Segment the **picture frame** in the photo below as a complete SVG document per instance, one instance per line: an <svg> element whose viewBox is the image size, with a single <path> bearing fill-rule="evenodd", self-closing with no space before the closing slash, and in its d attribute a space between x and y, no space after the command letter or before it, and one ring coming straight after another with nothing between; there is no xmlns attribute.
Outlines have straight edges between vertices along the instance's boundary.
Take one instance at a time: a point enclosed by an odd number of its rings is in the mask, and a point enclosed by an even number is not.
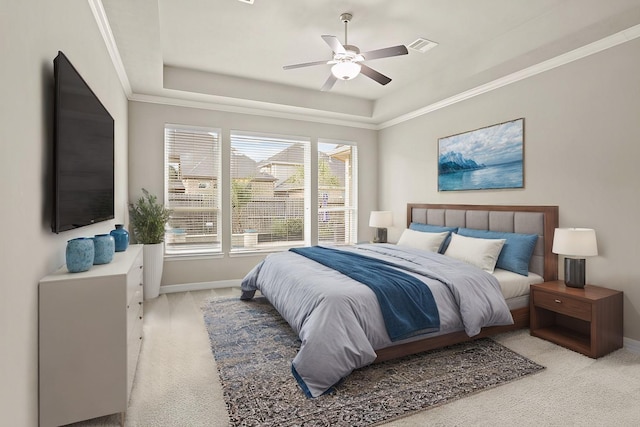
<svg viewBox="0 0 640 427"><path fill-rule="evenodd" d="M438 139L438 191L452 191L524 188L524 117L513 120Z"/></svg>

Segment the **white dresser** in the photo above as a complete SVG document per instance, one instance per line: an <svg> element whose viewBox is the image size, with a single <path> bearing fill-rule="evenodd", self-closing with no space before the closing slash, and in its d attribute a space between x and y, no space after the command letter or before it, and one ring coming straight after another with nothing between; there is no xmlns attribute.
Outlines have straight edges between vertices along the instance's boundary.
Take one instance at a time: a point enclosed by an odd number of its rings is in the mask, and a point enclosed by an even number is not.
<svg viewBox="0 0 640 427"><path fill-rule="evenodd" d="M66 266L41 280L39 288L39 389L40 427L57 426L110 414L125 413L132 386L142 339L143 305L143 256L142 245L130 245L126 251L116 253L111 264L95 265L88 271L79 273L68 273Z"/></svg>

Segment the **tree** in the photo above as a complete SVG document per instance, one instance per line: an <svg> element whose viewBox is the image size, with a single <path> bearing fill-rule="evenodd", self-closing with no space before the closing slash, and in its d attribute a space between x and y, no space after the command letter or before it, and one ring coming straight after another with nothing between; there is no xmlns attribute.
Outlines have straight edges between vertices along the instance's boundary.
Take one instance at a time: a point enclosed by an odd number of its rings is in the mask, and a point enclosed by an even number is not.
<svg viewBox="0 0 640 427"><path fill-rule="evenodd" d="M240 233L244 232L245 225L244 220L244 212L246 205L250 202L252 198L251 183L247 181L237 179L233 179L232 182L231 194L232 202L232 223L233 233Z"/></svg>
<svg viewBox="0 0 640 427"><path fill-rule="evenodd" d="M329 163L326 159L320 159L318 167L318 178L320 186L329 186L333 187L340 186L340 182L339 178L332 173Z"/></svg>

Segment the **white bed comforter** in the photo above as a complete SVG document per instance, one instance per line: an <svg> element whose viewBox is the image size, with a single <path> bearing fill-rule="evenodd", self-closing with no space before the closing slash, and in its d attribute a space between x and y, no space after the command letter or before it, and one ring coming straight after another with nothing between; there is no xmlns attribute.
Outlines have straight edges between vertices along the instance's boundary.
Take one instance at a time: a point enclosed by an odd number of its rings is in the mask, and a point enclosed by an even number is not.
<svg viewBox="0 0 640 427"><path fill-rule="evenodd" d="M301 387L309 397L316 397L324 393L354 370L372 363L376 357L375 350L397 344L389 339L375 294L370 288L338 272L290 251L269 255L242 280L243 299L250 299L258 289L271 303L301 338L301 348L292 363L292 370ZM500 290L500 285L492 275L466 263L438 254L387 244L365 244L341 249L392 262L407 273L417 277L429 287L437 304L440 317L441 331L428 335L437 335L464 329L469 336L477 335L482 327L513 324L512 317Z"/></svg>

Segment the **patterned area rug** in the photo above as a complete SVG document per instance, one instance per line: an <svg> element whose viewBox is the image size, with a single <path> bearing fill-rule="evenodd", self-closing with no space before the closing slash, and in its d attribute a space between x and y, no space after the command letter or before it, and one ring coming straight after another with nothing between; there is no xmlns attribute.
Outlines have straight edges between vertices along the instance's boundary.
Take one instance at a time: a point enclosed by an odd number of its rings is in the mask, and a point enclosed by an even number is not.
<svg viewBox="0 0 640 427"><path fill-rule="evenodd" d="M298 350L301 341L265 298L257 298L251 301L241 301L237 299L213 300L206 303L203 310L213 354L216 359L232 426L368 426L384 422L476 393L536 372L545 368L489 339L482 339L366 367L355 371L331 394L314 399L307 399L290 372L291 362Z"/></svg>

